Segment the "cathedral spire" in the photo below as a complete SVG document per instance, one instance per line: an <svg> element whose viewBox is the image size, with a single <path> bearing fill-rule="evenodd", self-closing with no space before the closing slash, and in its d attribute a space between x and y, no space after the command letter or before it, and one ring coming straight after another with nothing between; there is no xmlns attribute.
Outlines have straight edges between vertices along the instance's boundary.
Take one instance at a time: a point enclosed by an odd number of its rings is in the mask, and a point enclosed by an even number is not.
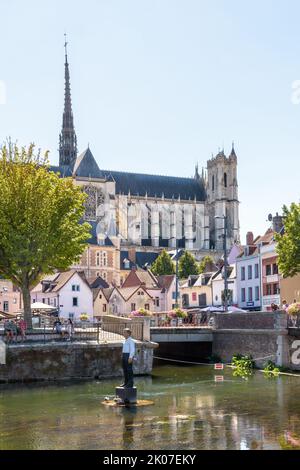
<svg viewBox="0 0 300 470"><path fill-rule="evenodd" d="M72 104L71 100L70 77L68 59L67 52L67 48L66 33L64 46L65 50L65 85L64 108L63 116L62 129L59 138L59 166L69 166L72 170L77 156L77 138L75 132L73 119Z"/></svg>
<svg viewBox="0 0 300 470"><path fill-rule="evenodd" d="M236 157L236 155L234 145L234 140L232 143L232 148L230 156L233 157L237 158Z"/></svg>

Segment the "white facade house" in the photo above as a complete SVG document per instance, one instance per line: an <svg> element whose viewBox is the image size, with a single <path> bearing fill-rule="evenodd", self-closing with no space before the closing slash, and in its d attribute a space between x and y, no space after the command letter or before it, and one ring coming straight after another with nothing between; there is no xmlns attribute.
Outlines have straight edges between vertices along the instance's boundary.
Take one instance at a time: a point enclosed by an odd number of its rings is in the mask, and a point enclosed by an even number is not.
<svg viewBox="0 0 300 470"><path fill-rule="evenodd" d="M93 321L93 293L83 273L71 270L66 272L58 273L45 277L31 292L31 299L32 303L39 302L45 303L52 306L58 310L59 317L65 319L71 318L76 321L80 320L81 314L87 314L90 321Z"/></svg>
<svg viewBox="0 0 300 470"><path fill-rule="evenodd" d="M243 309L252 310L260 310L262 305L261 284L261 270L260 255L257 249L255 253L247 256L247 251L244 256L237 258L236 262L237 278L237 290L238 306ZM247 247L244 249L247 250Z"/></svg>
<svg viewBox="0 0 300 470"><path fill-rule="evenodd" d="M212 273L202 273L198 275L191 275L187 280L183 281L180 285L180 290L181 304L183 308L194 308L205 307L212 304L212 298L211 279L214 274Z"/></svg>
<svg viewBox="0 0 300 470"><path fill-rule="evenodd" d="M225 303L223 301L224 283L224 267L214 275L212 276L209 282L211 286L212 292L212 306L221 306ZM229 301L229 305L237 306L237 294L236 271L236 264L228 266L228 290L231 291L231 300Z"/></svg>

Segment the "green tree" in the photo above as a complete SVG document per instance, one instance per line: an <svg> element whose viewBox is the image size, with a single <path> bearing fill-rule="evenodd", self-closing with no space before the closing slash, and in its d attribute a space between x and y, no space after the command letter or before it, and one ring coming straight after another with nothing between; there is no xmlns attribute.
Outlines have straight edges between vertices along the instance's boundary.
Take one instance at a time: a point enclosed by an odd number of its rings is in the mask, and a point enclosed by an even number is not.
<svg viewBox="0 0 300 470"><path fill-rule="evenodd" d="M292 203L289 210L286 205L283 207L284 225L284 234L275 234L275 240L277 241L277 245L276 249L278 254L278 262L280 271L284 277L293 276L300 272L300 204Z"/></svg>
<svg viewBox="0 0 300 470"><path fill-rule="evenodd" d="M178 269L179 273L179 277L182 279L186 279L190 275L195 275L199 274L199 267L194 256L189 252L185 251L183 255L181 257L180 256Z"/></svg>
<svg viewBox="0 0 300 470"><path fill-rule="evenodd" d="M52 273L58 270L66 270L76 261L85 249L85 243L89 236L90 225L86 223L80 225L79 221L83 217L85 195L79 187L74 185L71 178L61 178L53 172L49 171L47 151L43 156L40 152L35 152L34 144L20 148L15 144L9 142L0 147L0 191L1 195L0 214L0 275L11 280L22 292L24 311L24 315L28 328L32 328L31 303L30 290L39 282L43 275Z"/></svg>
<svg viewBox="0 0 300 470"><path fill-rule="evenodd" d="M167 250L162 250L160 254L154 262L151 268L152 272L156 275L165 275L174 274L175 272L174 264L170 256L166 251Z"/></svg>
<svg viewBox="0 0 300 470"><path fill-rule="evenodd" d="M205 272L206 267L213 264L214 262L213 258L211 256L207 255L201 260L199 267L199 273L201 273Z"/></svg>

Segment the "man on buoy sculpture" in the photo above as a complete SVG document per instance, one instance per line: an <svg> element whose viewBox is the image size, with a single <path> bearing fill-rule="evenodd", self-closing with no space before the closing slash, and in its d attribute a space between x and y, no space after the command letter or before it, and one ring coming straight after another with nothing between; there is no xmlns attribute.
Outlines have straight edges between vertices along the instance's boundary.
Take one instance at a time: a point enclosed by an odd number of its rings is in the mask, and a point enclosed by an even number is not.
<svg viewBox="0 0 300 470"><path fill-rule="evenodd" d="M137 394L136 387L134 387L133 370L133 360L135 353L135 343L131 336L132 331L128 328L124 328L124 333L125 341L122 350L122 365L124 377L124 383L118 387L116 387L116 397L120 399L120 401L126 404L131 404L136 403L137 399Z"/></svg>

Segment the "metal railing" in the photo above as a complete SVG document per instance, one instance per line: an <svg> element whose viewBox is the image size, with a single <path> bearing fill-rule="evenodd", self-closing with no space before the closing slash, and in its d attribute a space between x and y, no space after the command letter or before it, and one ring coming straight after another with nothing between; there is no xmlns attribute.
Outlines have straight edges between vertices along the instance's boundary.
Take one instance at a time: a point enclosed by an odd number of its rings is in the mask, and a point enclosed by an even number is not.
<svg viewBox="0 0 300 470"><path fill-rule="evenodd" d="M62 325L62 327L57 329L45 325L26 332L24 339L19 333L14 332L9 335L2 329L0 329L0 339L2 339L8 344L41 343L62 342L66 341L70 342L91 341L101 343L116 342L124 339L124 328L130 327L133 339L142 340L143 338L143 322L130 322L129 326L127 321L122 321L118 322L109 322L93 324L91 323L75 323L72 329L66 325Z"/></svg>
<svg viewBox="0 0 300 470"><path fill-rule="evenodd" d="M160 314L151 319L151 327L189 327L193 326L196 327L205 326L209 326L209 322L211 315L209 312L188 312L188 316L185 318L178 318L168 319L166 314Z"/></svg>

